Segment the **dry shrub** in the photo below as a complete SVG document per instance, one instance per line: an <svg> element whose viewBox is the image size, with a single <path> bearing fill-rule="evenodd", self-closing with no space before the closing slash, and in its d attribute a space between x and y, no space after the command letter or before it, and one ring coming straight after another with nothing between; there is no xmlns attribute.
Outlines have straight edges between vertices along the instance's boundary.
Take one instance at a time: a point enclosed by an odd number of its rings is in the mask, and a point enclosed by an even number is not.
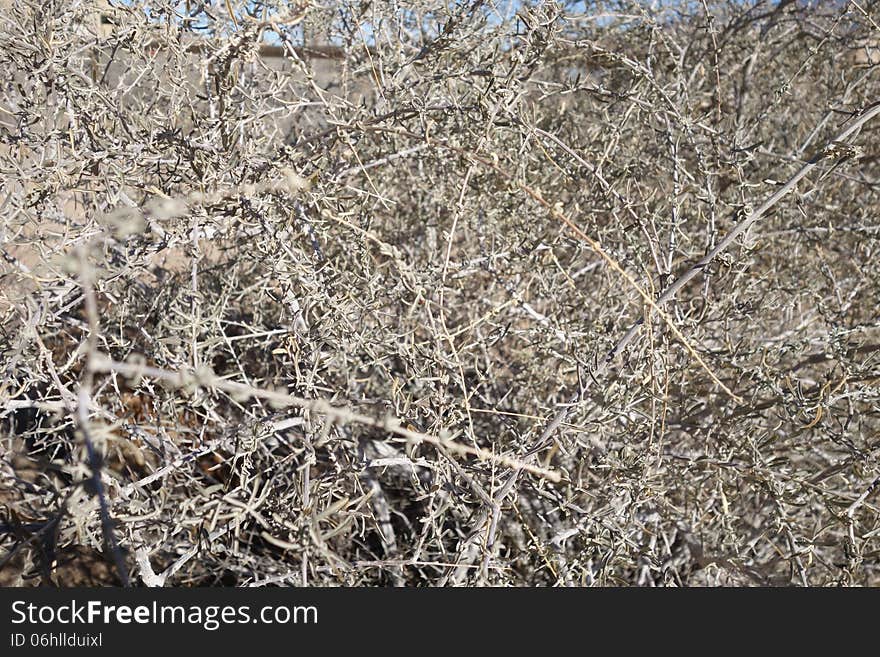
<svg viewBox="0 0 880 657"><path fill-rule="evenodd" d="M226 3L19 1L0 9L0 214L2 218L0 491L4 584L132 583L178 585L747 585L880 584L878 384L880 377L877 126L879 2L703 2L309 1ZM661 293L708 253L711 257L674 296ZM788 192L755 213L779 189Z"/></svg>

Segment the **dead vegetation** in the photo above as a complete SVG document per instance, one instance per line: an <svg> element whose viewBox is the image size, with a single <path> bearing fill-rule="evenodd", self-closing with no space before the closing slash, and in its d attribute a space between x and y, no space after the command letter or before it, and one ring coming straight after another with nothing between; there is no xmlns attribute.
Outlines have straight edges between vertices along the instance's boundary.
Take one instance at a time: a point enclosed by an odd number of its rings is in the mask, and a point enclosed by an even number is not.
<svg viewBox="0 0 880 657"><path fill-rule="evenodd" d="M4 372L0 388L0 583L21 584L254 585L875 585L880 583L880 369L877 116L880 3L875 1L511 2L506 0L205 3L25 0L0 7L0 350Z"/></svg>

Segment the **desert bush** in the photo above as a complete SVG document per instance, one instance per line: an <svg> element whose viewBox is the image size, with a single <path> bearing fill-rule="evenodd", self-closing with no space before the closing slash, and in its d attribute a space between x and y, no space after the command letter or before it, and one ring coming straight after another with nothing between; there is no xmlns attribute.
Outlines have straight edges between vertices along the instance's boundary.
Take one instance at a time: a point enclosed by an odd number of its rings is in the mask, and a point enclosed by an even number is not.
<svg viewBox="0 0 880 657"><path fill-rule="evenodd" d="M4 584L84 582L154 585L878 585L880 410L877 113L878 2L663 1L511 2L503 0L198 3L59 0L23 0L0 8L0 214L2 218L0 490Z"/></svg>

